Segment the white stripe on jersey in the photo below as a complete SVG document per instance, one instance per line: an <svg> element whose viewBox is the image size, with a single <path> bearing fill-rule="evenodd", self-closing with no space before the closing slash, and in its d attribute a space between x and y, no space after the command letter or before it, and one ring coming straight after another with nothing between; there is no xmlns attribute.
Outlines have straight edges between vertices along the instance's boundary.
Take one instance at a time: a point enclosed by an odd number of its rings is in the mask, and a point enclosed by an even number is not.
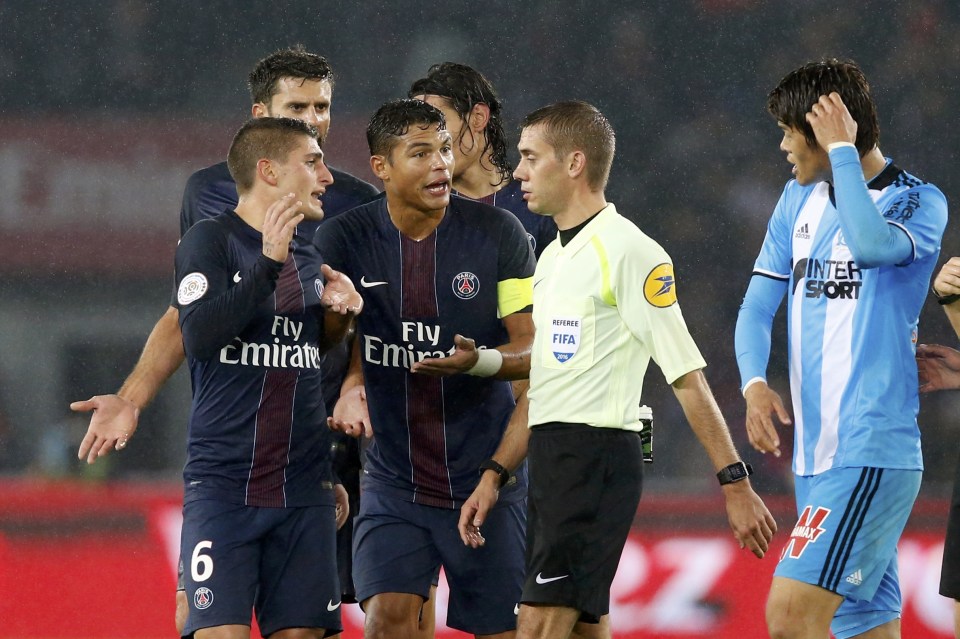
<svg viewBox="0 0 960 639"><path fill-rule="evenodd" d="M792 284L790 315L792 329L790 333L790 370L791 394L794 410L795 438L798 443L795 453L795 471L802 475L806 463L803 443L804 425L801 386L803 382L802 365L802 342L803 336L802 303L793 298L793 292L800 292L801 297L805 289L806 273L796 273L797 281ZM809 257L825 207L829 201L829 192L827 183L820 183L808 198L795 221L792 233L792 242L793 268L796 268L798 261Z"/></svg>
<svg viewBox="0 0 960 639"><path fill-rule="evenodd" d="M813 474L818 474L832 467L837 451L842 398L851 378L853 333L853 321L858 301L838 299L826 301L826 315L823 328L822 356L820 374L821 381L820 396L820 434L814 451ZM842 232L838 231L832 241L831 259L844 262L853 262L853 255L842 239Z"/></svg>

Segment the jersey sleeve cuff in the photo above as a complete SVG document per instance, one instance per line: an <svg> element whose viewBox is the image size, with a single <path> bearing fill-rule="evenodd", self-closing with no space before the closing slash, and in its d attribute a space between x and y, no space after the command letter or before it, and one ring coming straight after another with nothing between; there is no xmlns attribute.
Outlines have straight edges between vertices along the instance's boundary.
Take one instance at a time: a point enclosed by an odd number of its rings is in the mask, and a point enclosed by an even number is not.
<svg viewBox="0 0 960 639"><path fill-rule="evenodd" d="M832 152L833 150L841 148L848 147L856 149L856 147L854 143L843 141L839 141L828 144L827 148L828 152Z"/></svg>
<svg viewBox="0 0 960 639"><path fill-rule="evenodd" d="M766 382L765 378L760 376L756 376L747 381L743 386L742 393L745 397L745 394L749 387L759 382Z"/></svg>

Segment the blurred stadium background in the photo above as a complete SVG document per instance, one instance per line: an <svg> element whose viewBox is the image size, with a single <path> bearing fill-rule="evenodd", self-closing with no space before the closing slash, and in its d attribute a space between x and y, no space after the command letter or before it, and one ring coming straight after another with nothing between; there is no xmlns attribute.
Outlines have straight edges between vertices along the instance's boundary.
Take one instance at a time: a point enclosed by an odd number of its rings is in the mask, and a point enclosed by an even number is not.
<svg viewBox="0 0 960 639"><path fill-rule="evenodd" d="M174 564L189 390L188 376L181 370L144 414L129 449L88 468L74 457L88 419L69 414L68 402L115 390L134 363L147 334L168 304L182 188L189 173L223 159L233 132L249 114L246 74L260 56L297 42L328 57L337 75L328 157L334 165L372 182L363 132L368 116L384 101L398 96L433 63L450 60L468 63L488 75L504 99L508 129L515 140L519 120L530 110L559 99L580 98L598 105L618 131L618 151L607 197L667 249L675 261L683 312L709 364L707 373L743 454L759 471L754 484L776 509L782 546L792 525L789 461L759 458L746 443L733 347L733 325L767 219L789 174L775 124L764 111L766 93L788 70L824 55L855 59L864 68L879 106L882 150L902 167L939 186L954 203L958 190L960 4L949 0L764 2L760 0L548 1L426 4L409 0L388 2L240 3L223 0L108 0L101 2L5 0L0 5L0 449L0 639L159 637L172 635ZM725 527L719 490L658 369L652 366L644 388L655 415L655 463L648 468L644 501L614 589L613 621L618 637L761 637L762 605L775 557L758 562L739 553ZM905 636L949 637L951 604L936 594L943 529L956 460L960 395L945 394L922 399L921 420L927 469L921 496L900 551L906 597ZM956 343L940 308L931 300L921 316L921 342ZM781 316L770 374L775 387L787 390ZM960 252L956 224L948 226L941 261ZM344 621L357 627L356 607L347 607Z"/></svg>

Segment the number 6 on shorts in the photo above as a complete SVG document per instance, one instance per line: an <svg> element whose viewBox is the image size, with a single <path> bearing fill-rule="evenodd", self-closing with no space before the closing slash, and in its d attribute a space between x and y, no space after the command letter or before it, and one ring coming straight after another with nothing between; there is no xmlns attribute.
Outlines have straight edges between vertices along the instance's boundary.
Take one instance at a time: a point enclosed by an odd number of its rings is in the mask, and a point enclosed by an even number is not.
<svg viewBox="0 0 960 639"><path fill-rule="evenodd" d="M194 582L203 582L211 577L214 569L213 560L208 554L202 554L202 551L207 550L212 548L212 541L204 540L197 543L192 553L190 565L191 567L191 576Z"/></svg>

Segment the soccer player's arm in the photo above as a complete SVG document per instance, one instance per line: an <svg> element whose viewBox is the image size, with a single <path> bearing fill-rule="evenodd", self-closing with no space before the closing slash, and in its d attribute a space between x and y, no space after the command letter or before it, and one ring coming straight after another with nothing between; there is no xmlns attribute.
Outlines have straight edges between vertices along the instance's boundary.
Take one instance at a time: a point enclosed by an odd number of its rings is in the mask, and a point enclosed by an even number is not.
<svg viewBox="0 0 960 639"><path fill-rule="evenodd" d="M960 389L960 351L950 347L937 344L918 344L916 354L920 384L919 391L924 392ZM951 257L941 268L936 277L932 287L934 292L940 299L945 313L955 333L960 337L960 257Z"/></svg>
<svg viewBox="0 0 960 639"><path fill-rule="evenodd" d="M372 437L360 352L362 337L358 331L352 340L350 360L347 371L341 384L340 393L332 414L327 419L327 424L330 429L345 433L353 437ZM314 236L313 242L325 264L336 270L347 270L349 250L347 239L349 235L347 227L341 216L321 224Z"/></svg>
<svg viewBox="0 0 960 639"><path fill-rule="evenodd" d="M843 235L857 265L866 269L892 265L905 265L917 258L916 240L907 223L885 218L870 195L865 182L858 152L854 146L843 144L828 151L833 173L838 216ZM925 215L932 216L932 221L942 217L945 225L946 215L946 200L937 189L912 189L899 196L887 211L893 213L917 206L926 208Z"/></svg>
<svg viewBox="0 0 960 639"><path fill-rule="evenodd" d="M71 410L81 412L94 411L87 430L78 450L78 458L93 463L113 449L122 449L136 430L140 413L154 398L166 382L185 360L177 306L173 300L149 335L136 365L115 394L99 395L86 400L70 403ZM214 216L233 205L216 199L197 172L190 177L184 190L180 215L181 238L195 221Z"/></svg>
<svg viewBox="0 0 960 639"><path fill-rule="evenodd" d="M498 301L498 310L509 336L509 342L497 348L502 357L502 364L495 378L509 380L521 380L529 377L530 365L530 354L534 333L532 317L533 293L533 276L536 266L536 261L525 230L519 220L508 213L499 252L497 293Z"/></svg>
<svg viewBox="0 0 960 639"><path fill-rule="evenodd" d="M240 280L236 282L231 271L232 265L228 259L227 241L222 227L212 220L195 224L181 241L176 254L177 302L185 352L188 356L201 361L211 359L246 327L260 304L273 293L283 264L260 253L252 267L240 271Z"/></svg>
<svg viewBox="0 0 960 639"><path fill-rule="evenodd" d="M735 330L735 349L741 380L741 390L746 402L746 420L745 425L750 443L756 450L780 455L780 442L773 416L785 425L791 423L790 417L779 394L768 386L766 375L770 352L773 319L790 283L792 258L792 219L790 213L799 207L797 185L791 181L786 187L768 224L766 235L739 312Z"/></svg>
<svg viewBox="0 0 960 639"><path fill-rule="evenodd" d="M327 425L332 430L342 432L353 437L365 436L369 439L373 434L369 414L360 351L360 344L361 338L358 334L352 341L351 350L351 356L348 369L341 384L340 395L336 403L332 414L327 419Z"/></svg>

